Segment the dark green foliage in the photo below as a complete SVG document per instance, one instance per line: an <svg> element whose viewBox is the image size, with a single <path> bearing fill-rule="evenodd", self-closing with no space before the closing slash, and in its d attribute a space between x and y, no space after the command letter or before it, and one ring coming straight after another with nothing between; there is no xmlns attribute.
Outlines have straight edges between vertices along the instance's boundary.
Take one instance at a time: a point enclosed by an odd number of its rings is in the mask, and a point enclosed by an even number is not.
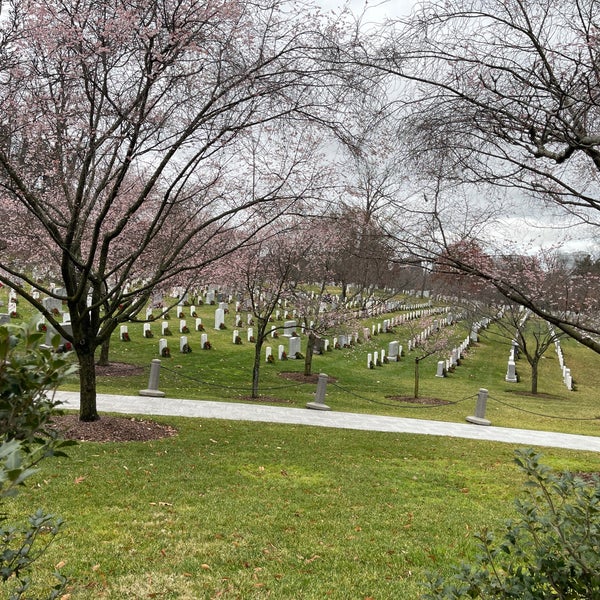
<svg viewBox="0 0 600 600"><path fill-rule="evenodd" d="M36 332L33 328L24 326L9 326L0 328L0 501L16 494L19 486L36 471L37 464L44 458L54 455L65 455L61 450L71 442L61 441L49 426L50 420L56 412L57 403L47 398L46 393L56 387L62 379L72 371L68 355L53 352L54 348L39 348L43 334ZM59 531L63 522L39 510L24 524L9 524L5 514L0 514L0 590L11 600L25 598L32 584L29 574L32 563L42 555ZM59 573L55 573L56 581L45 594L48 599L56 598L64 588L65 580Z"/></svg>
<svg viewBox="0 0 600 600"><path fill-rule="evenodd" d="M527 476L524 498L515 501L518 518L507 523L503 539L497 542L491 532L485 531L479 535L480 553L473 564L462 564L449 580L432 574L427 584L428 591L423 595L423 600L478 599L563 600L600 600L600 479L597 474L584 478L568 473L555 473L548 467L540 463L540 456L531 450L517 451L515 462Z"/></svg>

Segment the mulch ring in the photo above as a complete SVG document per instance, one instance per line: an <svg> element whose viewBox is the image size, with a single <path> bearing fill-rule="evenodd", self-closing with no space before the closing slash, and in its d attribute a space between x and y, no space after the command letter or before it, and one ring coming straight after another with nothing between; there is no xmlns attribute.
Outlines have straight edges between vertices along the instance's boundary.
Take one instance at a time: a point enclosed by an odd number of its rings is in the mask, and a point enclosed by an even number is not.
<svg viewBox="0 0 600 600"><path fill-rule="evenodd" d="M96 375L101 376L119 377L136 376L144 373L145 368L141 366L131 364L116 362L111 362L107 365L96 365Z"/></svg>
<svg viewBox="0 0 600 600"><path fill-rule="evenodd" d="M404 403L423 405L430 406L440 406L445 405L452 404L452 402L440 399L439 398L423 397L416 398L408 396L386 396L386 399L392 400Z"/></svg>
<svg viewBox="0 0 600 600"><path fill-rule="evenodd" d="M306 376L301 372L280 372L278 375L286 380L302 384L312 384L316 385L318 380L319 374L313 374ZM293 400L284 399L280 397L260 394L256 399L249 395L240 396L240 400L259 403L278 404L294 404ZM338 379L329 376L328 381L334 382Z"/></svg>
<svg viewBox="0 0 600 600"><path fill-rule="evenodd" d="M306 383L317 384L319 375L318 373L314 373L310 375L306 376L301 372L280 372L279 375L281 377L288 380L300 383ZM336 382L338 378L328 376L328 382Z"/></svg>
<svg viewBox="0 0 600 600"><path fill-rule="evenodd" d="M111 416L102 416L99 420L91 422L84 422L79 420L79 416L75 414L67 414L53 417L51 426L59 432L61 437L65 439L82 441L105 442L149 441L176 436L178 432L175 428L148 420L127 417Z"/></svg>

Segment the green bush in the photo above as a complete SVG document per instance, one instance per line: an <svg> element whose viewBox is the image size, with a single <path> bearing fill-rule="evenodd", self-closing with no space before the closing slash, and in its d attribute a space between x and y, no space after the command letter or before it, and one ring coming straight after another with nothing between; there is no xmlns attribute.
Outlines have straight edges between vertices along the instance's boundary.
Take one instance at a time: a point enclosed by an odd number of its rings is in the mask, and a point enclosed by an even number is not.
<svg viewBox="0 0 600 600"><path fill-rule="evenodd" d="M507 523L503 539L497 543L491 532L485 531L478 536L480 551L474 563L458 566L450 579L430 574L423 600L477 599L566 600L581 599L600 600L600 478L595 474L585 478L569 473L556 473L540 463L540 456L531 450L516 452L516 463L527 476L524 497L515 501L518 518Z"/></svg>
<svg viewBox="0 0 600 600"><path fill-rule="evenodd" d="M0 502L5 503L7 498L16 494L20 485L36 472L38 463L46 457L54 455L64 455L63 450L70 442L60 440L56 433L49 425L53 415L57 413L57 403L46 396L73 370L67 355L53 352L54 348L39 347L43 335L29 326L0 326ZM46 550L63 525L61 520L39 510L24 524L10 524L5 513L0 514L0 588L9 600L23 599L32 586L31 566ZM66 581L60 573L55 572L55 583L48 584L50 589L45 592L47 598L56 598L63 592Z"/></svg>

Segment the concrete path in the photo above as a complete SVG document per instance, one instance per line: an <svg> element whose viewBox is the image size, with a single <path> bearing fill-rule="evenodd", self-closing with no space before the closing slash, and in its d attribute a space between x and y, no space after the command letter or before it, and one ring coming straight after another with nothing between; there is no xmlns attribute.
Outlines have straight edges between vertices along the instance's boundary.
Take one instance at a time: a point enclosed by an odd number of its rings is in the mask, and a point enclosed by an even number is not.
<svg viewBox="0 0 600 600"><path fill-rule="evenodd" d="M386 416L237 403L99 394L97 398L98 412L111 412L144 415L176 416L276 423L386 432L409 433L502 442L519 445L551 447L600 452L600 437L478 425L466 423L455 423ZM57 392L55 399L61 401L64 409L79 409L79 392Z"/></svg>

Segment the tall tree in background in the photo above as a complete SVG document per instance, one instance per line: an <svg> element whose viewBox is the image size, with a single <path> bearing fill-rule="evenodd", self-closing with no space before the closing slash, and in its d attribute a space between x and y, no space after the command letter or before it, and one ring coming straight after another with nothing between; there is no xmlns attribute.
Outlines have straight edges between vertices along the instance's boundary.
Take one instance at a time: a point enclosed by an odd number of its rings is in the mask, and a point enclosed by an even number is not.
<svg viewBox="0 0 600 600"><path fill-rule="evenodd" d="M376 68L404 91L407 102L399 125L416 161L414 171L429 180L442 179L446 188L469 190L471 206L491 207L488 195L495 190L507 191L512 195L531 202L539 219L588 224L596 231L600 206L600 107L597 90L600 83L598 65L600 4L595 0L443 0L424 3L412 18L387 30L387 37L380 35L367 54L360 46L359 63ZM517 285L501 271L489 271L446 253L453 266L488 280L505 296L527 307L599 353L598 335L600 326L592 315L556 309ZM431 201L428 209L431 217L428 244L423 243L424 236L411 238L423 253L449 249L460 233L443 216L440 203Z"/></svg>
<svg viewBox="0 0 600 600"><path fill-rule="evenodd" d="M307 193L307 187L291 177L300 165L293 151L272 158L267 140L274 128L285 129L292 148L299 148L309 119L331 126L330 111L336 104L338 87L328 85L329 71L322 61L325 50L321 30L323 21L279 0L251 3L234 0L47 1L14 0L1 4L0 38L0 236L7 245L0 258L0 279L38 309L72 344L79 360L81 387L81 420L97 420L94 353L120 323L134 317L147 301L153 288L213 262L241 245ZM71 334L41 300L47 295L67 303L72 326ZM61 292L54 292L49 281L58 282ZM48 268L45 273L31 268L41 264Z"/></svg>

